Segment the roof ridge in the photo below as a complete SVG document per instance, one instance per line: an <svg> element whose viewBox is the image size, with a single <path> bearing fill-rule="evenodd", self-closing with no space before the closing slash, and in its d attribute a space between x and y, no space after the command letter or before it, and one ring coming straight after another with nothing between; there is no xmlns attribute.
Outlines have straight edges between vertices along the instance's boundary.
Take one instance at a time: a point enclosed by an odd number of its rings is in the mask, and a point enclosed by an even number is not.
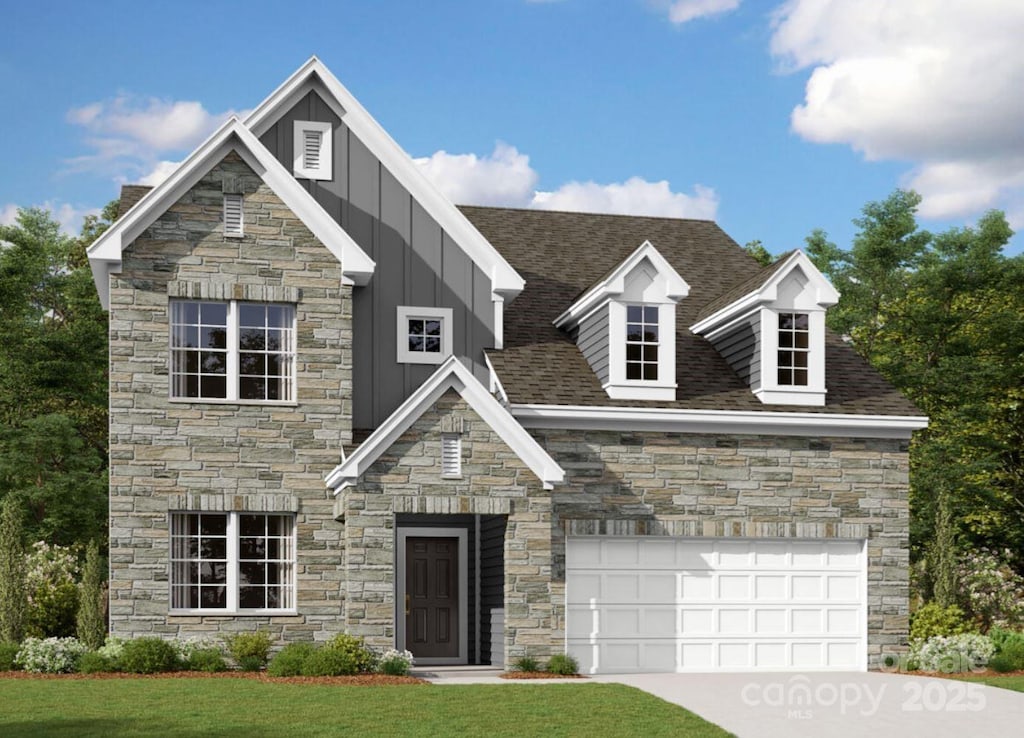
<svg viewBox="0 0 1024 738"><path fill-rule="evenodd" d="M700 218L688 218L672 216L619 213L608 213L525 207L515 207L480 205L461 204L456 204L457 208L537 213L571 215L582 215L590 217L629 218L641 218L679 222L709 223L719 227L716 220Z"/></svg>

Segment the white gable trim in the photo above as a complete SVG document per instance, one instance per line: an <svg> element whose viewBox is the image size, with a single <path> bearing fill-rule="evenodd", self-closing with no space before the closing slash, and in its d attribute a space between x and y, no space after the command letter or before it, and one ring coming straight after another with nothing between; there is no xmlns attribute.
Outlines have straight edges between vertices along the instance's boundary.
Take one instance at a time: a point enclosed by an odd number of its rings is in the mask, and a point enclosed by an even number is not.
<svg viewBox="0 0 1024 738"><path fill-rule="evenodd" d="M649 260L656 270L666 281L666 297L676 303L689 294L689 285L648 240L643 243L626 258L606 277L589 289L565 311L555 319L554 325L559 328L572 328L593 311L609 300L621 295L625 290L625 279L644 259Z"/></svg>
<svg viewBox="0 0 1024 738"><path fill-rule="evenodd" d="M262 135L309 89L308 82L317 77L333 100L325 100L348 127L425 210L429 213L491 280L492 292L511 300L524 288L525 281L456 207L426 178L406 152L401 148L318 58L313 56L256 108L244 121L257 137Z"/></svg>
<svg viewBox="0 0 1024 738"><path fill-rule="evenodd" d="M229 152L236 151L341 263L344 277L352 284L365 284L373 274L375 263L327 213L315 200L237 118L232 117L216 131L187 158L169 178L148 193L94 242L87 252L101 302L105 308L109 307L109 274L120 272L122 252Z"/></svg>
<svg viewBox="0 0 1024 738"><path fill-rule="evenodd" d="M470 406L504 441L543 483L545 489L552 489L554 485L564 481L565 472L524 428L490 394L487 390L457 358L452 355L386 420L349 456L326 477L326 486L337 494L347 486L355 484L361 475L427 410L449 389L455 389Z"/></svg>
<svg viewBox="0 0 1024 738"><path fill-rule="evenodd" d="M686 433L715 433L828 437L909 439L913 431L928 427L927 416L889 416L828 413L697 410L660 408L644 409L621 407L575 406L532 404L512 404L509 409L523 427L571 430L644 431Z"/></svg>
<svg viewBox="0 0 1024 738"><path fill-rule="evenodd" d="M714 313L692 325L690 329L694 334L709 337L744 317L755 307L774 303L778 298L778 288L793 271L799 268L810 281L815 292L817 305L823 309L837 304L840 295L813 263L801 250L795 250L764 284Z"/></svg>

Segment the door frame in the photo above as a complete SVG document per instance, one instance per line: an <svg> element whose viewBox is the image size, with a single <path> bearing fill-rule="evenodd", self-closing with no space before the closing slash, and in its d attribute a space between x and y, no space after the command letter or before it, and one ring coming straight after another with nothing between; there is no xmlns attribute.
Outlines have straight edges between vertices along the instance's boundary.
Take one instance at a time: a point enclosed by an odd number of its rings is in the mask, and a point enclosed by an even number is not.
<svg viewBox="0 0 1024 738"><path fill-rule="evenodd" d="M395 607L395 619L396 649L406 649L406 618L404 606L404 594L406 590L406 546L408 538L458 538L458 615L459 619L458 648L458 657L416 658L416 665L453 665L468 664L468 530L464 528L418 527L400 527L396 529L397 545L397 552L395 560L396 578Z"/></svg>

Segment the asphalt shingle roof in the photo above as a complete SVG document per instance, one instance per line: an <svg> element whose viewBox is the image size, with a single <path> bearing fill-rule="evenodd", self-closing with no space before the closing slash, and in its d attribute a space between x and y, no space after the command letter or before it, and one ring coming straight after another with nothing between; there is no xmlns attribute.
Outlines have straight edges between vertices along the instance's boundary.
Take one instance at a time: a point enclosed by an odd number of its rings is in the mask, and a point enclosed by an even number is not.
<svg viewBox="0 0 1024 738"><path fill-rule="evenodd" d="M708 341L691 333L689 328L709 306L714 311L763 284L778 266L762 267L712 221L462 206L465 215L525 279L527 287L504 311L504 350L487 352L511 402L566 405L659 407L693 409L904 415L922 414L839 337L829 333L826 340L826 406L817 407L762 404ZM647 240L651 242L690 286L690 295L679 302L677 317L677 394L675 402L611 400L570 336L552 323L576 298Z"/></svg>

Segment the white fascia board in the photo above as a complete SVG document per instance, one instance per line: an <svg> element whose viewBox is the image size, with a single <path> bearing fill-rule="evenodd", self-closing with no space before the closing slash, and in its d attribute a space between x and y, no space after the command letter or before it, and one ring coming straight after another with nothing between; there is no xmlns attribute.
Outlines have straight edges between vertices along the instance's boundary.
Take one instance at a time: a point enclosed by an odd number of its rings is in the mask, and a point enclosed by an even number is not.
<svg viewBox="0 0 1024 738"><path fill-rule="evenodd" d="M478 230L425 176L410 157L390 136L317 57L313 56L246 117L245 123L258 137L274 124L295 100L297 95L312 77L317 77L334 101L327 101L346 125L410 193L415 200L431 215L490 279L492 292L510 301L523 290L525 281Z"/></svg>
<svg viewBox="0 0 1024 738"><path fill-rule="evenodd" d="M694 433L715 433L830 437L909 439L913 431L928 427L928 418L924 416L891 416L818 413L655 409L527 404L513 404L508 408L523 427L574 430L604 430Z"/></svg>
<svg viewBox="0 0 1024 738"><path fill-rule="evenodd" d="M337 493L346 486L356 483L359 477L428 409L450 388L455 389L471 407L505 442L542 482L545 489L552 489L554 485L564 481L565 472L510 413L498 403L457 357L451 356L387 419L346 459L325 477L326 486Z"/></svg>
<svg viewBox="0 0 1024 738"><path fill-rule="evenodd" d="M655 269L666 281L666 297L674 302L686 297L690 289L687 283L661 254L649 240L644 242L627 257L606 277L586 292L552 322L558 328L569 328L579 324L587 315L607 301L625 292L625 278L645 259L649 259Z"/></svg>
<svg viewBox="0 0 1024 738"><path fill-rule="evenodd" d="M797 250L787 258L783 265L761 286L689 327L692 333L709 338L715 333L734 322L755 307L772 302L777 299L778 287L795 268L799 267L814 285L817 304L823 308L830 307L838 302L840 295L826 278L821 273L801 250Z"/></svg>
<svg viewBox="0 0 1024 738"><path fill-rule="evenodd" d="M365 284L373 274L375 264L369 257L240 121L233 116L192 153L169 178L146 194L133 208L106 231L90 246L87 253L103 307L109 307L109 273L120 271L122 250L137 238L216 164L231 151L236 151L246 162L341 263L344 276L354 284Z"/></svg>
<svg viewBox="0 0 1024 738"><path fill-rule="evenodd" d="M499 377L493 366L492 362L485 351L484 356L485 362L489 372L489 381L490 385L489 389L492 395L496 394L501 405L507 408L510 404L507 394Z"/></svg>

